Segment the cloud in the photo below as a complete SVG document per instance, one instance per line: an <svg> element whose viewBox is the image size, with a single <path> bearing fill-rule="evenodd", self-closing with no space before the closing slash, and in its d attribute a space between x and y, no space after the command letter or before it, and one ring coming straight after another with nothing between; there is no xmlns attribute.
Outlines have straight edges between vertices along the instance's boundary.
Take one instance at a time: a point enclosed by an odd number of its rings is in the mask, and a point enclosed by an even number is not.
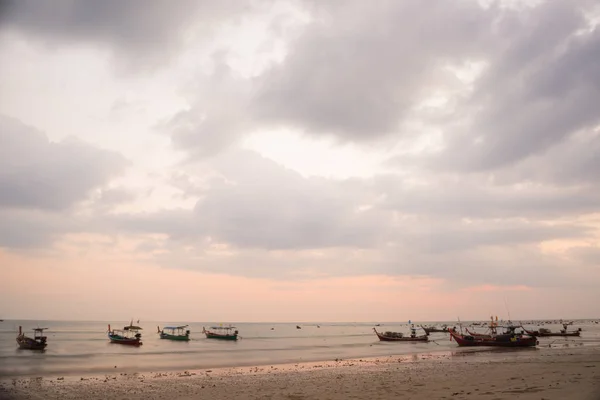
<svg viewBox="0 0 600 400"><path fill-rule="evenodd" d="M251 125L247 109L250 99L250 88L247 82L235 76L232 70L222 61L221 57L215 56L217 68L214 73L204 77L197 82L197 93L193 106L174 115L161 129L169 133L175 147L186 150L194 159L212 156L234 145L245 128Z"/></svg>
<svg viewBox="0 0 600 400"><path fill-rule="evenodd" d="M203 0L183 0L176 3L170 3L158 0L149 0L141 3L133 0L111 0L99 2L91 0L76 1L58 0L51 3L43 3L27 0L3 0L0 21L5 29L14 30L27 36L52 44L88 43L115 50L119 57L123 58L140 68L164 64L178 52L191 30L200 34L193 37L197 40L202 38L225 21L230 21L248 11L253 5L249 2L226 0L216 2Z"/></svg>
<svg viewBox="0 0 600 400"><path fill-rule="evenodd" d="M342 4L303 2L311 18L296 38L288 40L286 57L256 77L245 79L237 78L223 59L214 76L198 78L214 82L220 91L206 82L201 85L200 94L191 108L177 115L167 129L176 147L202 157L215 154L234 144L241 136L265 129L282 128L295 130L309 136L332 136L343 142L382 142L405 146L423 141L423 127L438 132L441 150L428 157L414 156L413 165L465 171L495 170L544 151L580 130L591 129L600 122L594 105L599 101L597 54L600 31L590 27L588 14L594 10L590 1L555 2L548 1L526 7L506 8L497 2L485 8L473 1L447 1L428 4L412 0L400 2L381 2L375 5L353 0ZM422 106L435 95L441 96L446 105L433 107Z"/></svg>
<svg viewBox="0 0 600 400"><path fill-rule="evenodd" d="M241 248L284 249L296 249L347 246L372 246L385 231L383 218L368 210L360 211L359 207L372 199L351 182L338 182L320 178L306 178L250 151L237 151L224 154L210 165L222 175L221 179L213 179L210 188L204 191L193 210L167 210L154 215L124 216L124 224L132 229L156 233L164 233L176 238L186 239L208 237L217 242L228 243Z"/></svg>
<svg viewBox="0 0 600 400"><path fill-rule="evenodd" d="M0 208L0 218L2 222L0 225L0 248L8 248L14 250L48 249L51 244L65 234L84 230L84 225L67 212L52 212L40 210L22 209L4 209Z"/></svg>
<svg viewBox="0 0 600 400"><path fill-rule="evenodd" d="M314 4L314 21L306 27L303 35L293 43L286 59L257 79L257 93L254 112L259 120L288 126L292 125L310 135L332 134L344 139L359 142L398 133L401 121L436 85L454 84L455 78L443 69L445 65L480 56L487 43L493 13L480 7L477 2L455 1L434 2L426 4L415 0L398 2L380 2L373 4L357 1Z"/></svg>
<svg viewBox="0 0 600 400"><path fill-rule="evenodd" d="M562 141L519 162L496 171L495 178L498 183L527 182L559 187L567 191L576 188L581 192L577 195L581 198L586 197L585 190L589 193L598 192L598 185L597 172L600 168L600 129L595 131L582 131L568 137Z"/></svg>
<svg viewBox="0 0 600 400"><path fill-rule="evenodd" d="M64 210L85 199L90 191L107 183L110 179L123 173L127 163L123 157L116 153L99 149L73 138L69 138L59 143L50 142L44 134L12 118L0 116L0 188L0 207L23 208L30 208L46 210Z"/></svg>
<svg viewBox="0 0 600 400"><path fill-rule="evenodd" d="M466 99L464 107L457 110L466 122L444 134L447 147L439 163L444 169L449 165L466 170L487 170L496 169L524 159L563 141L571 135L581 130L594 128L600 121L595 104L600 103L600 61L597 56L600 46L600 30L590 27L585 13L590 12L590 2L584 1L560 2L548 1L525 12L504 15L497 23L496 51L486 56L487 67L474 86L473 94Z"/></svg>
<svg viewBox="0 0 600 400"><path fill-rule="evenodd" d="M419 183L389 175L375 178L375 184L384 198L382 202L385 207L410 215L427 215L438 218L444 216L463 218L503 218L550 219L596 212L600 199L600 191L597 185L557 185L532 181L519 173L501 175L497 183L495 176L450 174L439 173L433 175L421 174ZM541 172L547 165L537 166Z"/></svg>
<svg viewBox="0 0 600 400"><path fill-rule="evenodd" d="M235 49L217 50L213 57L214 71L184 88L191 106L158 127L170 135L174 149L186 152L186 162L151 172L157 195L150 200L123 187L109 189L109 181L125 169L123 157L71 139L52 144L44 135L11 119L1 119L0 211L9 223L0 230L0 245L18 248L43 246L71 232L123 237L131 243L122 252L167 267L276 279L297 280L349 275L429 276L457 285L576 285L597 257L594 244L563 259L544 251L548 242L587 242L595 235L583 220L598 209L598 114L598 30L588 29L588 1L548 2L515 10L494 4L486 8L473 1L442 1L425 4L416 0L370 4L358 0L343 2L302 2L309 16L300 33L286 43L285 56L269 64L258 50L252 63L270 65L249 78L234 67ZM112 49L120 57L147 67L186 51L190 32L237 18L247 9L228 2L212 15L207 9L213 3L196 2L188 8L149 2L143 6L127 1L112 5L62 2L28 11L33 2L11 3L6 28L28 37L47 37L48 44L83 43ZM385 142L401 152L392 173L344 180L302 175L253 152L240 150L242 136L278 128L314 138L329 136L364 147ZM431 127L435 150L416 151ZM86 220L77 217L82 201L87 200ZM131 212L158 204L165 206L159 211ZM443 106L426 105L439 93ZM156 176L171 177L166 189ZM122 106L118 113L136 113ZM113 207L128 201L128 207Z"/></svg>
<svg viewBox="0 0 600 400"><path fill-rule="evenodd" d="M424 6L422 2L412 0L400 2L380 2L375 5L360 1L304 3L312 21L302 27L302 33L287 43L287 55L282 62L273 64L258 76L248 79L238 79L227 65L226 57L220 57L216 73L212 76L198 78L200 89L192 108L177 115L167 128L177 147L205 156L223 150L241 136L254 130L277 127L290 127L310 135L333 135L344 140L362 142L398 133L403 119L412 112L413 108L438 85L456 86L457 79L444 68L447 64L461 63L464 58L478 57L488 46L489 27L495 14L478 6L476 2L459 1L437 2ZM214 90L211 81L216 83L219 90ZM279 32L274 26L273 33Z"/></svg>
<svg viewBox="0 0 600 400"><path fill-rule="evenodd" d="M406 183L397 176L341 180L303 177L295 172L249 151L229 151L212 159L199 169L207 180L200 175L192 179L193 169L182 183L181 176L174 176L174 185L198 199L194 208L166 210L142 214L113 214L103 219L109 230L134 235L141 241L138 247L155 262L165 267L273 279L300 280L331 276L361 276L379 274L394 276L425 276L445 279L455 285L488 284L546 286L578 281L569 275L580 266L544 253L539 247L541 243L558 240L587 240L594 232L584 224L572 221L548 221L536 208L549 193L531 191L529 203L519 208L522 198L510 203L505 196L495 199L505 188L469 199L475 187L458 187L455 192L458 197L453 201L447 188L433 184L422 188L405 188L402 194L393 191ZM555 215L561 215L561 198L549 197L556 210ZM506 202L508 212L501 207Z"/></svg>

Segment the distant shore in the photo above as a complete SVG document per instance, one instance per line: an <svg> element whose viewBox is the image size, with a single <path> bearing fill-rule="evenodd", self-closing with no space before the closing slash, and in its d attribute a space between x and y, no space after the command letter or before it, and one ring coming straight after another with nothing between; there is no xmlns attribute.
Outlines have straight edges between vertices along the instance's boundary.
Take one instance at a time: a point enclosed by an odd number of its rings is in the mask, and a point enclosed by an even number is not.
<svg viewBox="0 0 600 400"><path fill-rule="evenodd" d="M253 398L291 399L395 399L400 397L414 399L550 399L600 399L600 351L596 348L541 349L526 351L492 351L484 353L439 353L383 357L357 360L337 360L322 362L170 372L136 373L119 373L91 376L43 377L4 379L0 382L0 400L43 399L49 398L94 400L107 398L150 399L176 398L183 399L208 398L212 399Z"/></svg>

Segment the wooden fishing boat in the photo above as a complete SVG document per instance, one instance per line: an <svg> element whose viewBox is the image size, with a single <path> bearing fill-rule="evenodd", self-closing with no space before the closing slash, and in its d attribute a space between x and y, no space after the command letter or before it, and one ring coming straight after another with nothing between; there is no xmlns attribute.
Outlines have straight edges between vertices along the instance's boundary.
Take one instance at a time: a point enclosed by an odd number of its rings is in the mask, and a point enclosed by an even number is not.
<svg viewBox="0 0 600 400"><path fill-rule="evenodd" d="M167 327L163 327L162 331L158 326L158 332L160 336L160 339L164 339L178 341L190 341L190 330L186 329L188 325L183 326Z"/></svg>
<svg viewBox="0 0 600 400"><path fill-rule="evenodd" d="M381 342L382 341L405 342L427 342L429 339L427 335L418 336L414 335L409 336L405 337L402 333L394 332L390 332L380 333L374 327L373 330Z"/></svg>
<svg viewBox="0 0 600 400"><path fill-rule="evenodd" d="M26 337L22 331L22 327L19 325L19 333L16 339L20 349L37 350L42 350L46 348L47 344L47 337L43 335L43 331L48 328L34 328L34 338Z"/></svg>
<svg viewBox="0 0 600 400"><path fill-rule="evenodd" d="M127 326L122 330L111 330L111 327L109 323L108 328L108 336L111 343L124 344L124 345L139 346L143 344L141 341L142 334L138 332L143 328L136 326Z"/></svg>
<svg viewBox="0 0 600 400"><path fill-rule="evenodd" d="M445 333L449 330L447 326L442 326L444 327L440 328L433 326L428 327L421 325L420 327L424 330L426 334L435 333Z"/></svg>
<svg viewBox="0 0 600 400"><path fill-rule="evenodd" d="M525 332L529 335L537 337L579 337L581 334L581 328L577 329L579 330L569 332L565 329L558 332L551 332L550 330L543 328L538 329L540 330L532 331L523 328Z"/></svg>
<svg viewBox="0 0 600 400"><path fill-rule="evenodd" d="M523 327L520 325L514 325L509 321L505 324L501 325L498 321L497 315L495 321L492 315L490 321L487 326L488 330L486 333L478 333L465 328L466 331L470 336L482 338L491 338L500 335L512 335L516 334L516 329ZM504 333L498 333L498 329L502 328L504 329ZM474 323L473 325L478 325ZM480 326L484 324L479 324Z"/></svg>
<svg viewBox="0 0 600 400"><path fill-rule="evenodd" d="M453 338L459 346L481 346L504 347L535 347L538 343L536 338L532 336L519 335L515 334L498 335L486 337L479 336L465 335L459 334L453 330L450 331L451 339Z"/></svg>
<svg viewBox="0 0 600 400"><path fill-rule="evenodd" d="M203 327L203 332L206 336L206 338L211 339L230 340L234 341L238 339L238 330L232 326L228 326L224 327L220 326L218 327L210 327L208 330Z"/></svg>

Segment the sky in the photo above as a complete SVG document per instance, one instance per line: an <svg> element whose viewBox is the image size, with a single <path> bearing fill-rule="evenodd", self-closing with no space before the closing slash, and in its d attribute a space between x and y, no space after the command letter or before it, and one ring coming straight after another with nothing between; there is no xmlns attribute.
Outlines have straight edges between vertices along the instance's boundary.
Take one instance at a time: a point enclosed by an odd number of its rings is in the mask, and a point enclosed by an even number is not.
<svg viewBox="0 0 600 400"><path fill-rule="evenodd" d="M292 0L69 1L1 0L0 5L0 319L144 320L240 322L485 320L491 315L514 319L598 317L600 269L600 11L597 1L468 0L336 1Z"/></svg>

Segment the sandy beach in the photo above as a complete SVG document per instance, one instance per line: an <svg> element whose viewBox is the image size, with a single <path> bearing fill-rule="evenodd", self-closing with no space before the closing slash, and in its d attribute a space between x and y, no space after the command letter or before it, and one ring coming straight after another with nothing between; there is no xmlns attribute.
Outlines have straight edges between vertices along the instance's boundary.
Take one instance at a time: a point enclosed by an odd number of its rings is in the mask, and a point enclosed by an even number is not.
<svg viewBox="0 0 600 400"><path fill-rule="evenodd" d="M466 354L450 353L438 353L355 360L336 360L328 362L229 368L161 373L117 373L99 376L42 377L3 379L0 385L0 398L13 400L22 399L86 399L90 400L110 398L145 399L195 399L199 398L222 399L394 399L398 398L421 399L600 399L600 353L596 348L581 348L572 349L537 349L530 351L507 351Z"/></svg>

